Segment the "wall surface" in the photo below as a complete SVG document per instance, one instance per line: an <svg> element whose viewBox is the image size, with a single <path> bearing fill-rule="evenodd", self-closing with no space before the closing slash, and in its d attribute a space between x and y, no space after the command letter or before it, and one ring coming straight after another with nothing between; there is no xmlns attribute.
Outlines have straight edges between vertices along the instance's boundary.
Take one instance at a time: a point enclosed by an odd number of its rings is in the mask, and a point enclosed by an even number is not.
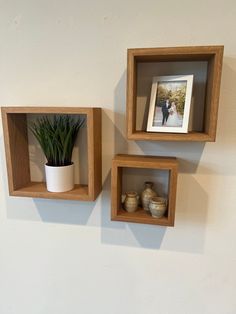
<svg viewBox="0 0 236 314"><path fill-rule="evenodd" d="M99 1L66 0L0 0L0 105L22 105L95 106L103 108L103 191L95 202L87 203L8 197L2 126L0 133L0 314L93 314L236 314L236 164L235 160L236 152L236 43L235 39L236 19L236 4L234 0L176 1L103 0ZM225 48L217 136L216 143L159 143L125 141L126 48L134 47L148 47L194 45L206 45L223 44ZM114 153L130 153L178 156L180 163L180 170L177 195L176 226L172 228L110 222L110 172L111 160Z"/></svg>

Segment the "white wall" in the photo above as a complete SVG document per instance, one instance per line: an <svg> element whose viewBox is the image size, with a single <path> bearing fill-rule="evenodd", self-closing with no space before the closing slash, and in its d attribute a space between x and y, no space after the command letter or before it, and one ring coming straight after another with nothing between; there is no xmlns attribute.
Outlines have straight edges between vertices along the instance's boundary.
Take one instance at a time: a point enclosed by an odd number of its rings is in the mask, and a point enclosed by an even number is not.
<svg viewBox="0 0 236 314"><path fill-rule="evenodd" d="M235 191L236 181L236 120L236 52L235 29L236 4L234 0L164 1L104 0L98 1L66 0L0 0L0 105L103 106L103 191L95 203L88 203L8 197L7 182L2 132L1 128L0 141L0 314L90 314L94 313L105 314L236 314L236 195ZM217 137L217 143L176 143L126 142L125 137L126 48L131 47L149 47L224 44L225 48ZM110 222L110 163L114 153L119 152L178 156L180 160L176 221L174 228Z"/></svg>

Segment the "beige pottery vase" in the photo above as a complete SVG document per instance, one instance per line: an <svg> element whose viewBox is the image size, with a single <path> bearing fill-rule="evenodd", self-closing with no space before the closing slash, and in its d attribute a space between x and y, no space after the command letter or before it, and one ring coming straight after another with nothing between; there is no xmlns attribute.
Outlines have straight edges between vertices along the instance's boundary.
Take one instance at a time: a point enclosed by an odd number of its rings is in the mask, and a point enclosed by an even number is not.
<svg viewBox="0 0 236 314"><path fill-rule="evenodd" d="M124 203L124 207L127 212L133 212L137 210L138 206L138 196L136 192L128 192L127 191L126 196Z"/></svg>
<svg viewBox="0 0 236 314"><path fill-rule="evenodd" d="M142 206L144 210L149 211L149 205L151 198L155 197L158 194L151 188L153 187L153 183L151 182L145 182L145 188L142 193L141 196Z"/></svg>

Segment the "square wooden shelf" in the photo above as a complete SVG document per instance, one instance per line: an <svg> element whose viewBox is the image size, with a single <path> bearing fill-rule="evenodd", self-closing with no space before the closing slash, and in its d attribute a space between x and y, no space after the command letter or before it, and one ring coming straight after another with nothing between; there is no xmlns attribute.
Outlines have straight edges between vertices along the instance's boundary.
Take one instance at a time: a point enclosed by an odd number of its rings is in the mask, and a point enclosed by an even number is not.
<svg viewBox="0 0 236 314"><path fill-rule="evenodd" d="M88 201L94 201L100 193L102 184L101 179L101 108L54 107L1 107L4 137L8 177L9 194L13 196L19 196L37 198L59 199ZM37 182L31 181L28 134L27 115L41 115L43 114L47 115L54 114L59 114L82 115L86 116L87 156L88 160L86 160L88 170L87 177L88 184L76 184L74 189L68 192L56 193L47 191L45 182Z"/></svg>
<svg viewBox="0 0 236 314"><path fill-rule="evenodd" d="M128 49L127 72L127 136L129 140L178 141L215 141L216 135L217 120L221 77L223 54L223 46L198 46L194 47L156 48L148 48ZM153 76L170 75L187 75L194 74L193 92L194 100L190 119L191 123L190 129L188 133L162 133L146 132L146 128L148 111L152 80Z"/></svg>
<svg viewBox="0 0 236 314"><path fill-rule="evenodd" d="M112 162L111 187L111 220L128 222L159 225L166 226L174 226L175 211L176 195L178 164L177 159L173 157L160 157L148 156L126 155L116 155ZM165 216L159 219L157 218L153 218L150 213L139 207L137 211L130 213L123 209L121 200L122 196L122 181L123 173L127 168L131 168L140 169L144 171L149 170L163 170L168 172L168 189L167 193L168 201L168 206L167 211Z"/></svg>

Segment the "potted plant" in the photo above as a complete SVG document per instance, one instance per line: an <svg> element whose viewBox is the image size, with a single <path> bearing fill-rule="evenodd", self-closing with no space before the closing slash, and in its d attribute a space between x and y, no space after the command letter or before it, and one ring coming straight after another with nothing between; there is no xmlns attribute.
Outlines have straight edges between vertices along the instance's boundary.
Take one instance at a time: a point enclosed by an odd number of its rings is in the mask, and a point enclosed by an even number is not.
<svg viewBox="0 0 236 314"><path fill-rule="evenodd" d="M71 159L74 146L78 133L85 120L80 117L76 119L68 115L56 115L50 118L46 116L39 118L31 124L30 129L40 145L47 160L45 165L46 181L47 190L51 192L65 192L73 189L74 185L74 165Z"/></svg>

